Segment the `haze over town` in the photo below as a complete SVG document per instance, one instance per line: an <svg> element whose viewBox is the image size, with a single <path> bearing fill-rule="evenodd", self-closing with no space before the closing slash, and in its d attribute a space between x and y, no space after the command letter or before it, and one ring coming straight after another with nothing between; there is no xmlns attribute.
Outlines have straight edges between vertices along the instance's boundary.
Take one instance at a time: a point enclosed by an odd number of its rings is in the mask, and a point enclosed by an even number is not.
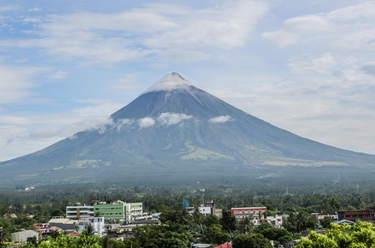
<svg viewBox="0 0 375 248"><path fill-rule="evenodd" d="M375 63L374 59L375 5L374 1L260 1L141 1L112 1L111 5L100 1L74 1L68 0L63 2L14 0L0 2L0 161L17 157L40 149L82 130L99 128L110 121L108 116L130 102L169 71L177 71L198 87L257 117L301 136L345 149L375 154L375 132L373 125L375 118Z"/></svg>

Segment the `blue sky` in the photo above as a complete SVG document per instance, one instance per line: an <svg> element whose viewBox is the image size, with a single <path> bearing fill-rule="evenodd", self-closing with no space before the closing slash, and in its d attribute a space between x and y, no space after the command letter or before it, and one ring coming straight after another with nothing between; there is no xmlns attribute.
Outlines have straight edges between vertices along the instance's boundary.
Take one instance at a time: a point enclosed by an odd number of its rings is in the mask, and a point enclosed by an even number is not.
<svg viewBox="0 0 375 248"><path fill-rule="evenodd" d="M155 1L100 1L14 0L0 1L0 161L6 160L39 150L78 131L96 128L108 122L108 116L134 99L147 88L168 72L173 71L179 72L197 86L239 108L274 125L313 140L346 149L375 154L375 25L375 1L346 0L314 1L277 0Z"/></svg>

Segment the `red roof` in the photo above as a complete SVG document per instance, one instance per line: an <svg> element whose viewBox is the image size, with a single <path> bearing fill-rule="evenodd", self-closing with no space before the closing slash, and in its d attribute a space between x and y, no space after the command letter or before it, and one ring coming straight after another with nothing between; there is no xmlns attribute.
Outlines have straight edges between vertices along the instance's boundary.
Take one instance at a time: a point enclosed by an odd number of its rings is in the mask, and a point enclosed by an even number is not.
<svg viewBox="0 0 375 248"><path fill-rule="evenodd" d="M77 232L74 232L67 234L74 237L78 237L80 234Z"/></svg>
<svg viewBox="0 0 375 248"><path fill-rule="evenodd" d="M227 242L218 246L213 247L215 248L232 248L232 244L229 242Z"/></svg>

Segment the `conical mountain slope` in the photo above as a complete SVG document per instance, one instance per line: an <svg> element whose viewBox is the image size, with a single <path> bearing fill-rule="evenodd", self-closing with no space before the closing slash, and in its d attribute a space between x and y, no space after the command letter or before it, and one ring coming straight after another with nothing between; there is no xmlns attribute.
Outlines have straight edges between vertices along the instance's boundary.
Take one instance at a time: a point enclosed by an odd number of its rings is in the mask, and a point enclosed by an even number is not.
<svg viewBox="0 0 375 248"><path fill-rule="evenodd" d="M375 164L375 156L347 151L329 146L303 138L281 129L250 115L195 87L177 73L169 73L132 102L112 115L113 124L106 126L104 130L84 131L33 154L0 163L0 168L3 172L0 177L29 178L37 178L42 175L46 178L58 178L65 177L69 180L86 176L90 177L128 175L136 176L157 171L164 173L201 173L220 168L229 169L235 166L253 166L260 167L269 165L332 166L370 166Z"/></svg>

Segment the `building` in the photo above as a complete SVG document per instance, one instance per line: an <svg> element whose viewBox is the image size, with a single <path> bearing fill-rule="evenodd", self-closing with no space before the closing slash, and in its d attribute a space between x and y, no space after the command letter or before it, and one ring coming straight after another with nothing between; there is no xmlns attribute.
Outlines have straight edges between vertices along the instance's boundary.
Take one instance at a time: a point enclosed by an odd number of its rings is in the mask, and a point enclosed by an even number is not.
<svg viewBox="0 0 375 248"><path fill-rule="evenodd" d="M324 219L326 217L330 218L333 222L338 221L338 213L336 212L334 213L325 213L327 214L321 213L312 213L311 216L312 214L315 218L318 224L319 222L320 224L320 220Z"/></svg>
<svg viewBox="0 0 375 248"><path fill-rule="evenodd" d="M99 216L104 217L105 220L125 221L126 215L126 208L125 210L126 203L119 200L111 203L101 202L100 202L94 205L94 212L95 216Z"/></svg>
<svg viewBox="0 0 375 248"><path fill-rule="evenodd" d="M139 203L126 203L126 222L129 223L133 222L137 217L141 217L143 214L143 206L142 202L137 202Z"/></svg>
<svg viewBox="0 0 375 248"><path fill-rule="evenodd" d="M92 218L88 218L80 219L78 223L78 233L82 233L84 229L85 229L89 226L91 226L93 229L93 233L101 237L103 236L105 232L104 225L104 217L90 217Z"/></svg>
<svg viewBox="0 0 375 248"><path fill-rule="evenodd" d="M344 225L342 224L354 225L354 222L352 221L347 220L343 219L344 220L337 221L333 223L335 224Z"/></svg>
<svg viewBox="0 0 375 248"><path fill-rule="evenodd" d="M3 215L3 218L17 218L17 215L13 213L7 213Z"/></svg>
<svg viewBox="0 0 375 248"><path fill-rule="evenodd" d="M277 215L277 214L274 216L267 216L263 221L267 221L270 225L276 228L281 228L283 223L283 216L281 215ZM260 220L262 221L262 219Z"/></svg>
<svg viewBox="0 0 375 248"><path fill-rule="evenodd" d="M38 223L34 224L34 226L39 232L40 233L43 235L49 234L50 232L49 227L49 223Z"/></svg>
<svg viewBox="0 0 375 248"><path fill-rule="evenodd" d="M198 206L198 211L202 214L206 216L211 215L215 215L219 218L223 217L222 216L222 209L216 208L214 201L210 200L212 201L207 202L206 205L204 205L202 204L199 208ZM185 209L189 214L193 214L195 212L195 208L193 207L186 207Z"/></svg>
<svg viewBox="0 0 375 248"><path fill-rule="evenodd" d="M66 209L66 218L77 218L77 219L81 218L85 218L94 217L94 208L93 206L89 206L77 204L74 206L67 206Z"/></svg>
<svg viewBox="0 0 375 248"><path fill-rule="evenodd" d="M65 232L75 232L78 224L78 220L74 220L66 218L54 217L48 223L48 224L50 228L50 231L52 227L56 227L64 231ZM52 230L56 229L57 228L53 228Z"/></svg>
<svg viewBox="0 0 375 248"><path fill-rule="evenodd" d="M337 212L339 221L345 219L345 220L354 221L354 222L359 220L364 221L375 223L375 210L365 210L361 211L341 211Z"/></svg>
<svg viewBox="0 0 375 248"><path fill-rule="evenodd" d="M215 248L232 248L232 243L231 242L227 242L225 243L224 243L214 247Z"/></svg>
<svg viewBox="0 0 375 248"><path fill-rule="evenodd" d="M129 223L135 220L137 216L142 216L143 214L143 206L142 202L136 203L128 203L118 200L116 201L111 203L101 202L98 203L93 206L94 210L94 215L104 217L105 220L111 220Z"/></svg>
<svg viewBox="0 0 375 248"><path fill-rule="evenodd" d="M24 230L26 231L14 232L16 233L11 233L12 241L15 242L21 242L19 243L27 242L27 239L30 238L36 237L36 241L38 242L40 240L39 233L33 230Z"/></svg>
<svg viewBox="0 0 375 248"><path fill-rule="evenodd" d="M231 216L233 216L235 217L238 222L246 217L250 217L251 218L255 221L254 223L255 225L258 224L258 221L264 218L264 214L267 210L267 207L261 206L263 207L249 207L235 208L231 208L230 213L231 211Z"/></svg>

